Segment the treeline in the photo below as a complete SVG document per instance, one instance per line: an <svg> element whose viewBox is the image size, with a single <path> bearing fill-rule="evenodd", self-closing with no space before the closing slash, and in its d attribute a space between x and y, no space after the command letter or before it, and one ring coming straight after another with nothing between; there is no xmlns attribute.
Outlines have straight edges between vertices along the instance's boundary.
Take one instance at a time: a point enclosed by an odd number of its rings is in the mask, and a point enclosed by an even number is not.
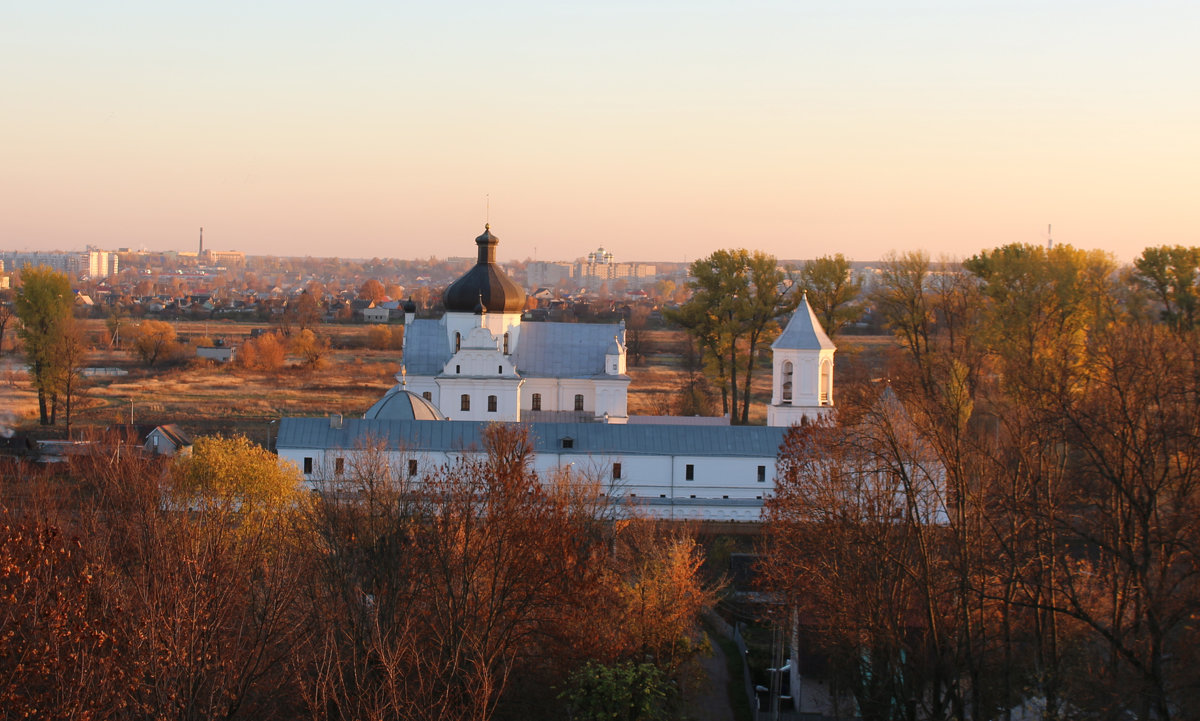
<svg viewBox="0 0 1200 721"><path fill-rule="evenodd" d="M245 439L199 438L191 456L169 463L116 446L76 460L69 469L37 472L15 465L2 472L4 502L0 512L0 718L371 719L610 718L664 718L677 711L679 676L697 649L695 625L714 593L699 577L699 553L691 538L639 520L613 520L580 478L539 478L530 468L530 445L521 431L499 426L489 430L480 456L432 471L418 480L395 472L378 449L366 448L348 456L342 483L320 496L299 491L299 477Z"/></svg>
<svg viewBox="0 0 1200 721"><path fill-rule="evenodd" d="M889 258L870 300L900 341L881 378L842 376L836 422L792 429L781 452L777 495L769 504L762 568L767 586L793 608L802 646L828 657L832 683L866 719L1194 719L1200 698L1200 345L1195 319L1197 253L1190 249L1149 248L1132 268L1121 270L1103 253L1015 244L973 256L959 272L932 272L927 257L912 253Z"/></svg>

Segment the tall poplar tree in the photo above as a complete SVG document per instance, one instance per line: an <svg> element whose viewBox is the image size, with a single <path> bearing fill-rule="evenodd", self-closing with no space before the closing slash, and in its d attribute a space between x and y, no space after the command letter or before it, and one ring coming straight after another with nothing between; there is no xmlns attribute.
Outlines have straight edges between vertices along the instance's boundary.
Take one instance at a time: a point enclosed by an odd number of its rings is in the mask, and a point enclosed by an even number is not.
<svg viewBox="0 0 1200 721"><path fill-rule="evenodd" d="M22 270L22 285L16 297L16 312L22 323L19 335L24 343L26 357L38 396L40 423L44 425L54 425L56 420L59 380L62 376L62 355L59 351L63 346L63 339L71 330L72 294L68 276L44 266Z"/></svg>

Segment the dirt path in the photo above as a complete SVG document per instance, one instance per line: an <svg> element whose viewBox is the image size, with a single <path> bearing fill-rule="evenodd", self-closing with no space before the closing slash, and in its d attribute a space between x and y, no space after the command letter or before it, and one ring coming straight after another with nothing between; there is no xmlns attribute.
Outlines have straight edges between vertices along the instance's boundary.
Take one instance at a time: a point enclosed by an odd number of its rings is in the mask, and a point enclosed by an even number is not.
<svg viewBox="0 0 1200 721"><path fill-rule="evenodd" d="M729 682L729 674L725 653L710 635L711 656L701 658L700 662L704 678L688 699L685 705L686 718L690 721L734 721L735 717L728 694Z"/></svg>

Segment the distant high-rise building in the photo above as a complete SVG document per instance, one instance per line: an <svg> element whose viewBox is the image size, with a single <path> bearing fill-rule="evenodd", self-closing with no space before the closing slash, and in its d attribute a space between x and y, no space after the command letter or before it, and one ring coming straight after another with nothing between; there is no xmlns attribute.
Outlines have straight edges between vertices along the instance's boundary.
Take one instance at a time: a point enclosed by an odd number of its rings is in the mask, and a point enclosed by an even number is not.
<svg viewBox="0 0 1200 721"><path fill-rule="evenodd" d="M656 276L656 269L654 265L635 263L614 263L614 254L601 247L576 263L574 275L584 287L596 288L604 283L620 279L626 279L637 285Z"/></svg>

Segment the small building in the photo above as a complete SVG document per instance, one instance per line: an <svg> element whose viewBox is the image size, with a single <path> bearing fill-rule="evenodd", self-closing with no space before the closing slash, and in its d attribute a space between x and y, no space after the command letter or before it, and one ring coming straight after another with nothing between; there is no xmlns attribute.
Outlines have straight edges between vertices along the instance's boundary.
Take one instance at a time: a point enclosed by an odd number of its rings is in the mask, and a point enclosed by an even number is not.
<svg viewBox="0 0 1200 721"><path fill-rule="evenodd" d="M152 454L170 456L191 453L193 442L191 436L176 424L153 425L149 424L118 424L108 428L109 433L120 439L132 439L147 452Z"/></svg>
<svg viewBox="0 0 1200 721"><path fill-rule="evenodd" d="M236 355L236 348L232 346L220 345L212 346L196 346L196 357L212 360L221 363L225 363L232 362Z"/></svg>
<svg viewBox="0 0 1200 721"><path fill-rule="evenodd" d="M363 308L361 312L364 321L371 323L388 323L391 313L388 308L381 306L371 306L373 307Z"/></svg>

